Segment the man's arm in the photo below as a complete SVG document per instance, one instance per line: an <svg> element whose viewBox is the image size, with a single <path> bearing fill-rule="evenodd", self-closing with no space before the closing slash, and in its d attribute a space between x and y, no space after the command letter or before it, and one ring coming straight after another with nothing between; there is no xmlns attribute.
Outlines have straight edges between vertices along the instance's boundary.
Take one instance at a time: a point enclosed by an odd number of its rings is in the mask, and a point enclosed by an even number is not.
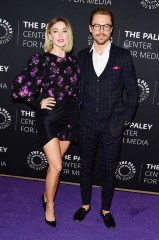
<svg viewBox="0 0 159 240"><path fill-rule="evenodd" d="M124 111L125 125L127 126L132 119L136 111L138 103L138 99L139 93L138 87L136 74L135 67L133 63L130 51L127 51L125 56L123 69L122 74L123 79L124 83L124 86L126 94L125 107Z"/></svg>

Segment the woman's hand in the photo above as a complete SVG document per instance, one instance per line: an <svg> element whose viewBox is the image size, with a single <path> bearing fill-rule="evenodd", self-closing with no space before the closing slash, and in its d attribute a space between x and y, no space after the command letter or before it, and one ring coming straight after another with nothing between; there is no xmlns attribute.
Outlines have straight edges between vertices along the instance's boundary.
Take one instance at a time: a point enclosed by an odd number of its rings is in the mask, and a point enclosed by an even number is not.
<svg viewBox="0 0 159 240"><path fill-rule="evenodd" d="M45 109L52 110L51 106L52 107L55 106L56 103L55 98L51 97L50 97L43 99L41 102L41 109Z"/></svg>

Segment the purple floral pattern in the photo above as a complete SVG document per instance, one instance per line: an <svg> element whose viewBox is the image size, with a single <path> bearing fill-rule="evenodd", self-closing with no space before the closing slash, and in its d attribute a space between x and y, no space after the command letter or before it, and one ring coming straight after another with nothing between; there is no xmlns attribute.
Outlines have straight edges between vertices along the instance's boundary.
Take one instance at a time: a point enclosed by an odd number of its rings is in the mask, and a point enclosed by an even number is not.
<svg viewBox="0 0 159 240"><path fill-rule="evenodd" d="M36 54L31 57L28 62L27 66L16 78L13 83L13 98L24 98L28 101L33 101L35 97L41 88L43 89L43 98L51 97L55 97L56 101L62 101L68 98L72 98L77 99L79 91L79 77L80 71L75 57L68 54L65 58L61 58L49 53L45 53L41 54Z"/></svg>
<svg viewBox="0 0 159 240"><path fill-rule="evenodd" d="M76 57L72 56L73 55L68 54L63 58L61 58L49 53L45 53L41 54L36 54L32 56L28 61L27 67L25 67L23 71L19 74L13 82L12 89L12 98L23 98L29 102L34 102L35 98L42 87L43 98L51 97L55 98L56 102L64 101L68 99L75 100L75 102L78 98L79 92L79 80L80 70L77 61ZM66 122L66 128L58 135L61 140L69 140L71 136L72 124L69 119L67 124Z"/></svg>
<svg viewBox="0 0 159 240"><path fill-rule="evenodd" d="M64 131L61 131L58 135L59 139L63 140L61 141L70 140L71 139L71 135L72 125L69 123L68 123Z"/></svg>

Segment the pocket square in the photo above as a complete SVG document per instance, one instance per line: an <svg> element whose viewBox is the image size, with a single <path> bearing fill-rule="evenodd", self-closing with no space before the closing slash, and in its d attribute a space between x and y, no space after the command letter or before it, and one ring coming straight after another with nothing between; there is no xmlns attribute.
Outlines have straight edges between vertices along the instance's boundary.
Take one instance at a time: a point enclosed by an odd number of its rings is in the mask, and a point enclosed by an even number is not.
<svg viewBox="0 0 159 240"><path fill-rule="evenodd" d="M113 70L119 70L120 68L120 66L113 66Z"/></svg>

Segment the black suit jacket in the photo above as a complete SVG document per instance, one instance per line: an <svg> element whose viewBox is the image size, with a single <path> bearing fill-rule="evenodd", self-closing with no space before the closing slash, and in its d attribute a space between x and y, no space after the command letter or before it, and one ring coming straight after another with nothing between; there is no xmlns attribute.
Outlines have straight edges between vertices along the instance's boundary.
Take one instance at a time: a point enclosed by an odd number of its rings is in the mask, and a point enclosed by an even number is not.
<svg viewBox="0 0 159 240"><path fill-rule="evenodd" d="M106 71L106 81L108 81L107 87L108 97L108 101L107 106L109 103L109 130L111 135L115 137L121 135L124 125L124 121L130 122L134 115L137 107L138 99L138 87L136 74L130 51L129 50L118 47L111 43L110 54L109 59L106 68L103 70ZM80 95L81 103L82 101L82 95L85 79L85 74L87 70L87 62L89 54L91 54L90 47L79 52L78 56L79 64L81 71Z"/></svg>

